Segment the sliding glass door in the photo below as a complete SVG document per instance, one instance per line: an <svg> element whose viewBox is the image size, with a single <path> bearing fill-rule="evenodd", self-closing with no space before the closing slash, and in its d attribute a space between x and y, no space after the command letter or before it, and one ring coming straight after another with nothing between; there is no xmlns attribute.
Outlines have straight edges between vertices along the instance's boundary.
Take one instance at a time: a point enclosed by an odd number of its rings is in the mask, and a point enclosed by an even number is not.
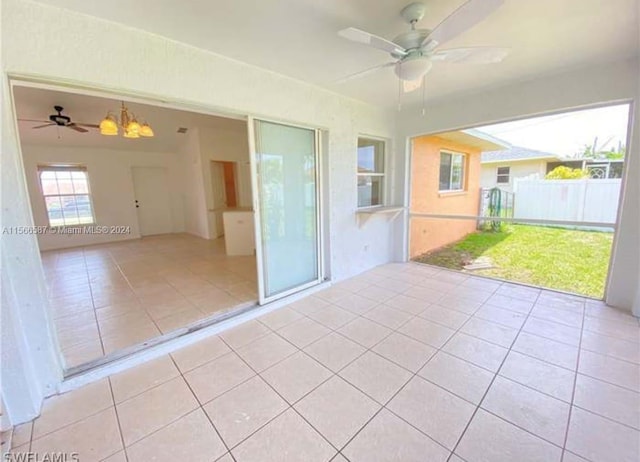
<svg viewBox="0 0 640 462"><path fill-rule="evenodd" d="M259 296L261 304L287 295L318 283L321 279L318 177L318 135L316 130L254 119L249 121L250 131L252 174L256 220L256 230Z"/></svg>

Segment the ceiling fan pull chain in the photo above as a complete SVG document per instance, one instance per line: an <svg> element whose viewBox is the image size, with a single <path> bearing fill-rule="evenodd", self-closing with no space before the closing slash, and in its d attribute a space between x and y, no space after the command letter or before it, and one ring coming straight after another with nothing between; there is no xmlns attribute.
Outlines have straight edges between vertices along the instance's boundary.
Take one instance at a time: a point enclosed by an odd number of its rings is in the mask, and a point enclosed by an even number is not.
<svg viewBox="0 0 640 462"><path fill-rule="evenodd" d="M426 116L426 73L423 77L422 86L422 116Z"/></svg>
<svg viewBox="0 0 640 462"><path fill-rule="evenodd" d="M403 81L400 79L398 79L398 112L400 112L402 107L401 103L402 89L403 85ZM400 62L397 64L399 71L402 65L402 62Z"/></svg>

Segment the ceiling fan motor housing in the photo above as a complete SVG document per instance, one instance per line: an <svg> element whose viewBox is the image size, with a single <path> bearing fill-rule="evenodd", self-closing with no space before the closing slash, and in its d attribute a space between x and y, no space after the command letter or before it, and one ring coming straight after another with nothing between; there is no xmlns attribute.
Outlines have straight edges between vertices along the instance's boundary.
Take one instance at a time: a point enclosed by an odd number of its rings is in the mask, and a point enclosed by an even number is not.
<svg viewBox="0 0 640 462"><path fill-rule="evenodd" d="M49 120L56 124L60 126L64 126L70 123L71 120L70 117L62 115L61 113L63 109L63 107L59 106L54 106L54 110L55 110L59 113L57 114L53 114L49 116Z"/></svg>

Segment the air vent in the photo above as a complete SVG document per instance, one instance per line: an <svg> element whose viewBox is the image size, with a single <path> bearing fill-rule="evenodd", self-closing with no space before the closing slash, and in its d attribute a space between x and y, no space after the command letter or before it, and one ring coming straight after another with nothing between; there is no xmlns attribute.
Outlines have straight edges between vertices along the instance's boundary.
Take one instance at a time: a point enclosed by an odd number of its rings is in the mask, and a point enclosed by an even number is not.
<svg viewBox="0 0 640 462"><path fill-rule="evenodd" d="M186 133L188 129L184 127L179 127L177 131L177 133L181 133L182 134Z"/></svg>

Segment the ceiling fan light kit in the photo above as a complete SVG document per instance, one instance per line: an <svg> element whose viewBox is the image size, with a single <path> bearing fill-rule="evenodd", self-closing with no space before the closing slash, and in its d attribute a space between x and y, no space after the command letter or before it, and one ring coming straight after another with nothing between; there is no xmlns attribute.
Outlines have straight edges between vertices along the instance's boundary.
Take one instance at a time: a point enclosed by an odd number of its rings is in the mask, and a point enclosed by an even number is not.
<svg viewBox="0 0 640 462"><path fill-rule="evenodd" d="M342 82L362 77L383 68L394 67L395 74L400 80L400 88L406 92L415 90L420 87L420 81L424 82L427 75L435 62L478 64L491 64L501 62L507 55L510 49L498 47L475 47L439 49L441 45L465 32L488 17L503 4L505 0L468 0L432 30L416 28L416 24L423 19L427 10L426 4L418 2L412 3L401 9L400 16L411 26L410 30L395 37L392 41L352 27L339 31L338 35L349 40L389 53L394 60L348 76L338 81Z"/></svg>
<svg viewBox="0 0 640 462"><path fill-rule="evenodd" d="M134 139L142 137L153 137L154 133L151 127L146 122L142 124L138 122L133 114L130 114L123 101L120 112L120 120L110 111L102 121L99 126L101 135L111 136L118 135L119 128L123 128L123 137L131 139Z"/></svg>

